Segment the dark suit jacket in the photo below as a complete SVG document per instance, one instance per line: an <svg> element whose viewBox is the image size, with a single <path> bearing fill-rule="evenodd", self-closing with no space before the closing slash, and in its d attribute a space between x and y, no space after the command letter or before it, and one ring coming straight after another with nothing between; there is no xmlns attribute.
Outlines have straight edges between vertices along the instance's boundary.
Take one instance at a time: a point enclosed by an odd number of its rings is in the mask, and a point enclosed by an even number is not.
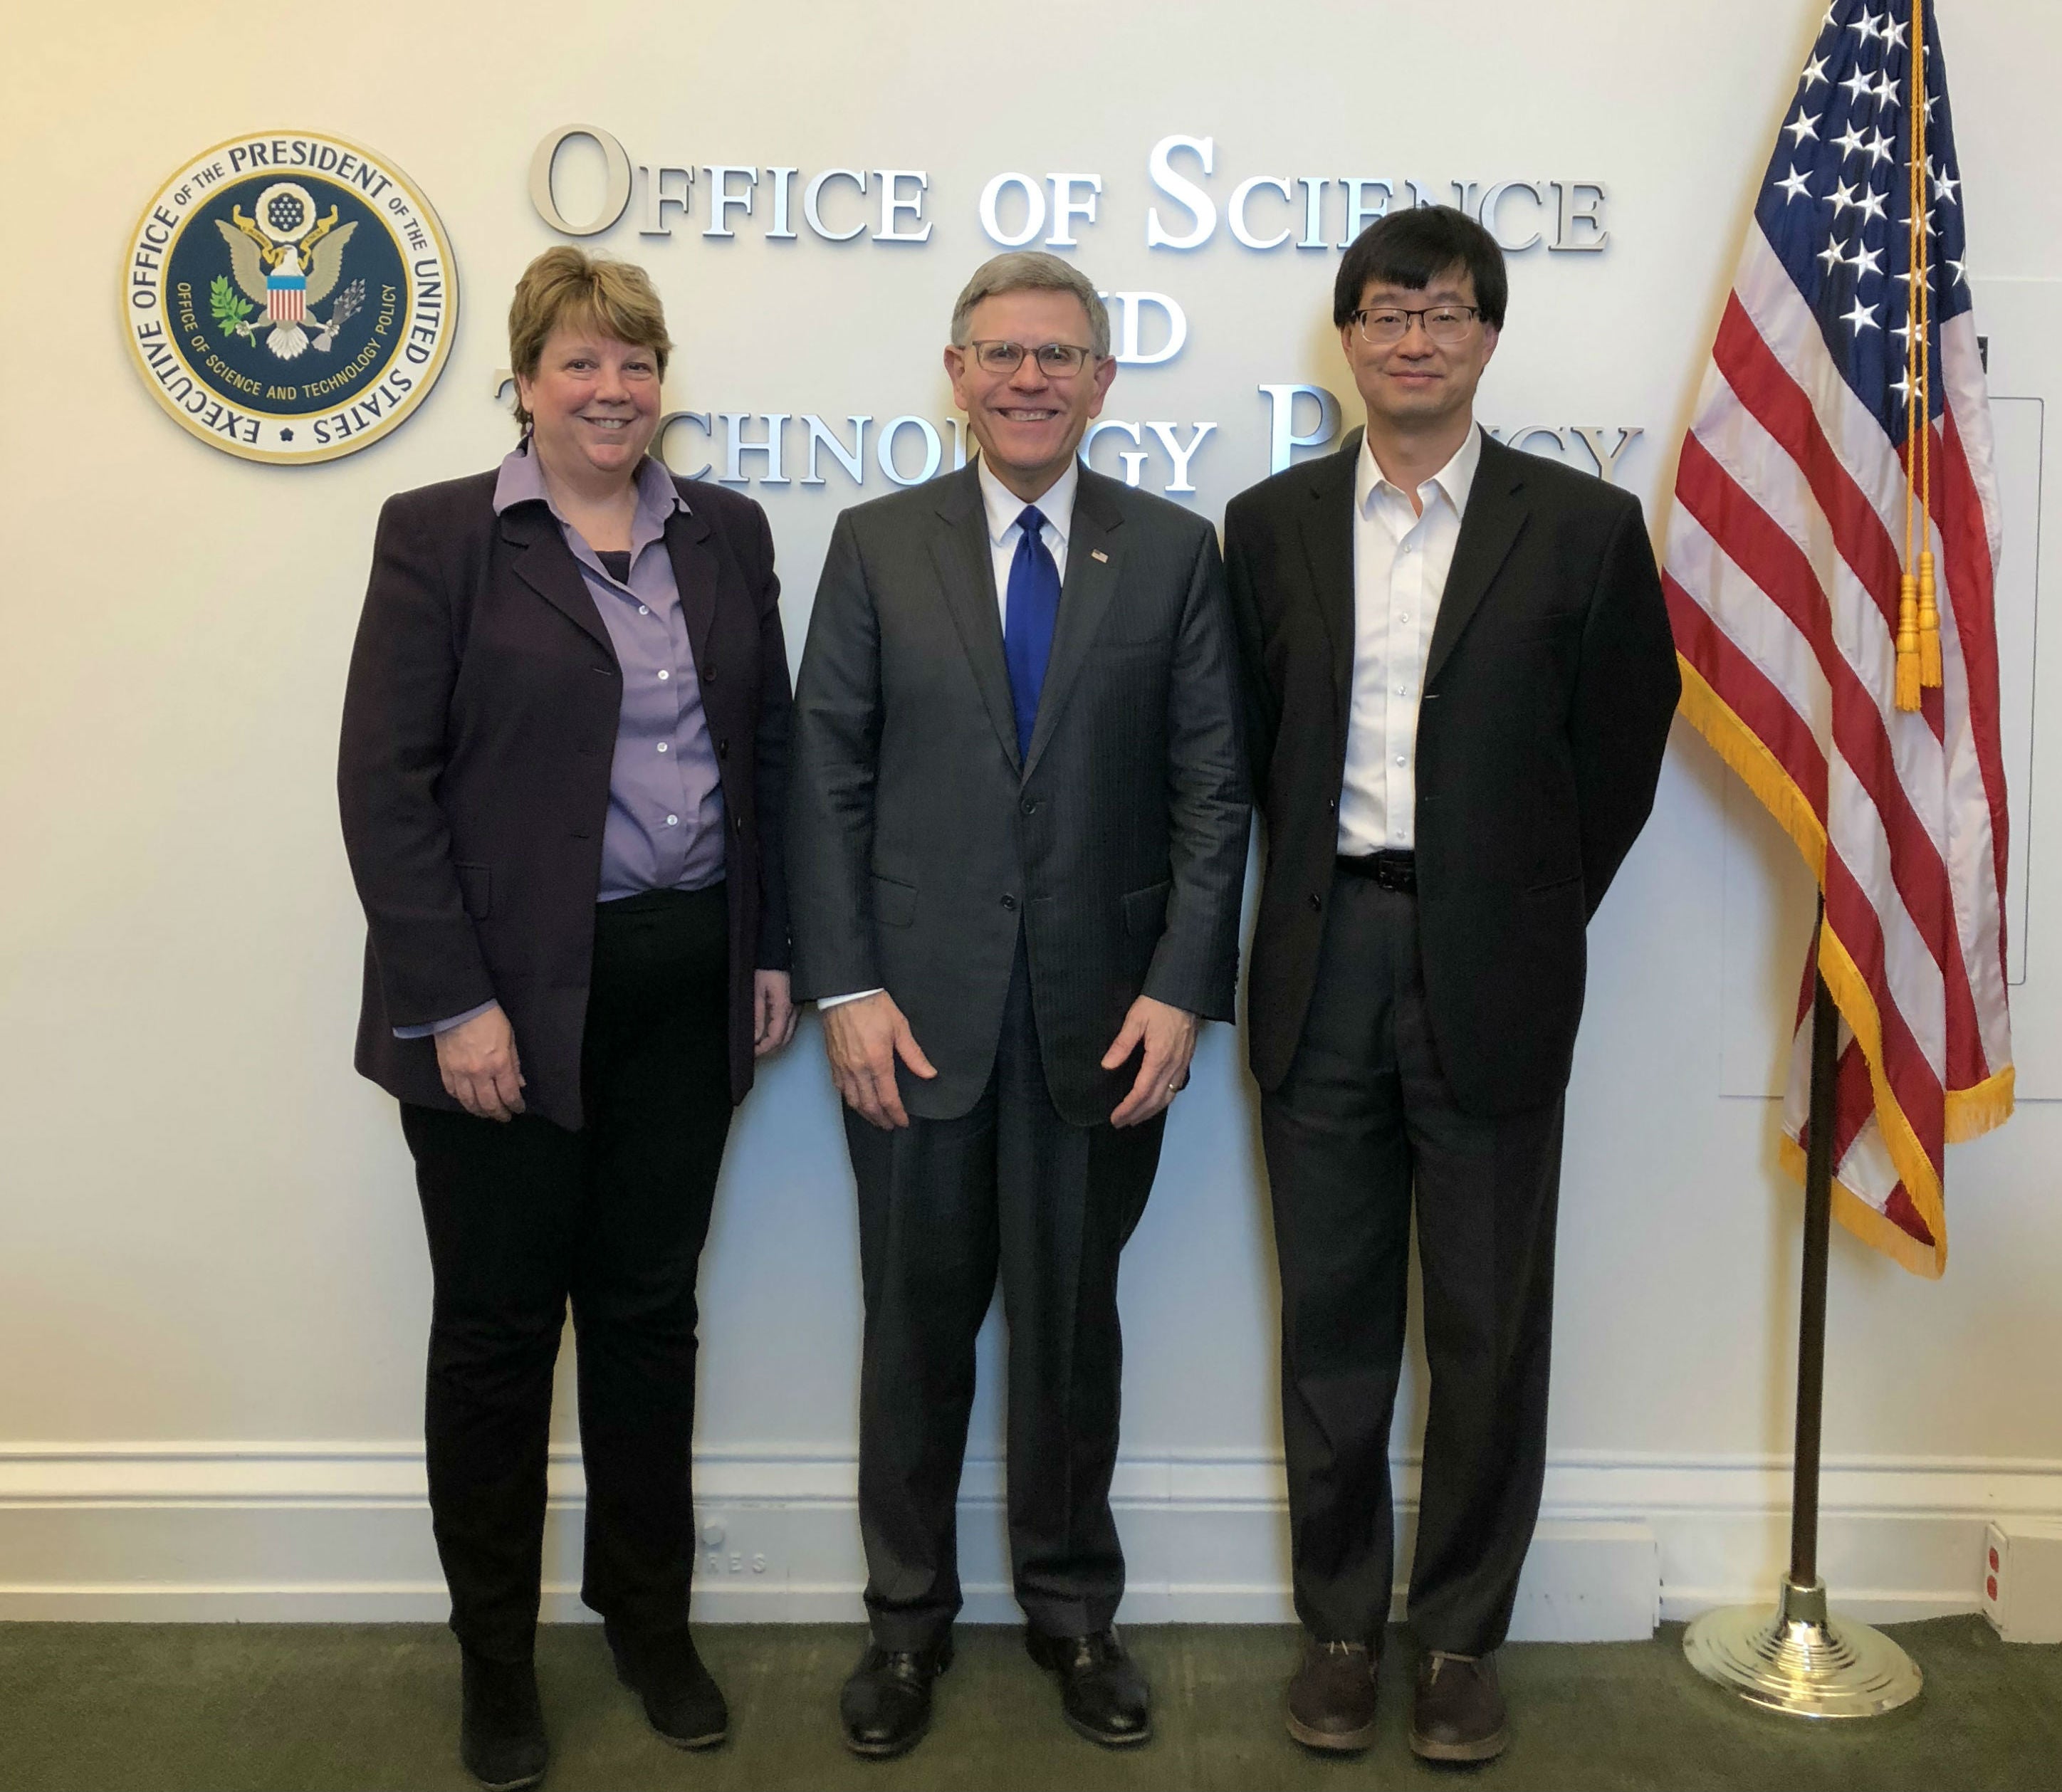
<svg viewBox="0 0 2062 1792"><path fill-rule="evenodd" d="M799 676L788 834L798 999L885 987L940 1074L929 1084L902 1075L901 1096L912 1114L946 1119L967 1112L989 1077L1021 927L1048 1084L1060 1113L1077 1126L1105 1122L1137 1073L1098 1067L1140 992L1210 1018L1231 1017L1250 809L1239 739L1235 643L1214 531L1175 505L1084 470L1078 487L1051 659L1028 756L1020 764L984 506L972 464L960 473L845 511L833 531Z"/></svg>
<svg viewBox="0 0 2062 1792"><path fill-rule="evenodd" d="M1586 925L1649 813L1679 687L1669 623L1638 499L1592 478L1486 439L1428 650L1417 733L1415 844L1422 969L1436 1044L1449 1081L1464 1109L1490 1115L1551 1100L1566 1086L1584 992ZM1251 1064L1263 1090L1278 1088L1297 1051L1314 983L1336 848L1354 637L1353 515L1357 431L1339 452L1292 467L1237 497L1227 511L1226 552L1246 674L1250 744L1265 825L1266 853L1249 993Z"/></svg>
<svg viewBox="0 0 2062 1792"><path fill-rule="evenodd" d="M347 689L338 778L345 844L369 925L357 1068L402 1100L449 1108L430 1038L396 1040L393 1027L431 1024L496 999L511 1019L532 1110L569 1129L582 1125L580 1069L604 828L623 686L610 639L558 525L541 503L493 511L493 471L395 495L383 507ZM752 1081L752 972L788 964L781 832L790 696L770 535L763 511L745 497L712 485L678 482L692 508L671 516L664 534L687 622L725 800L731 995L728 1044L732 1098L740 1100Z"/></svg>

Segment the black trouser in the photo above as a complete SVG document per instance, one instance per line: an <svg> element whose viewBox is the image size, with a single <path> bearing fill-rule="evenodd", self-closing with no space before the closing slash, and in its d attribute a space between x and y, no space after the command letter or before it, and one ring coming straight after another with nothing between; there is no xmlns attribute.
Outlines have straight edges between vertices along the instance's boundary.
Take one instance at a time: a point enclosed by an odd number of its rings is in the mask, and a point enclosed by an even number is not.
<svg viewBox="0 0 2062 1792"><path fill-rule="evenodd" d="M1496 1119L1462 1112L1442 1070L1429 1022L1419 959L1415 897L1342 872L1333 881L1315 992L1297 1055L1285 1082L1262 1105L1282 1294L1282 1400L1296 1610L1310 1631L1323 1640L1378 1642L1390 1606L1394 1529L1387 1449L1405 1340L1408 1253L1414 1185L1430 1385L1409 1620L1422 1646L1474 1655L1502 1644L1535 1521L1543 1478L1562 1101Z"/></svg>
<svg viewBox="0 0 2062 1792"><path fill-rule="evenodd" d="M975 1385L975 1341L1000 1276L1009 1334L1007 1391L1008 1513L1015 1594L1033 1628L1053 1637L1087 1634L1111 1623L1124 1590L1124 1560L1108 1499L1118 1441L1121 1348L1117 1295L1119 1254L1141 1215L1157 1165L1165 1116L1130 1129L1071 1126L1055 1111L1045 1080L1021 940L994 1068L985 1092L969 1114L948 1121L913 1117L907 1129L879 1130L848 1109L845 1124L858 1192L865 1320L861 1399L859 1506L869 1576L865 1598L875 1641L889 1650L921 1650L943 1639L961 1606L954 1511Z"/></svg>
<svg viewBox="0 0 2062 1792"><path fill-rule="evenodd" d="M452 1598L451 1626L467 1648L499 1660L528 1658L538 1615L552 1378L569 1297L578 1340L579 1417L587 1496L583 1600L636 1631L660 1631L686 1623L694 1544L691 1463L696 1342L696 1277L728 1125L727 904L721 888L652 892L600 905L581 1065L586 1128L576 1134L529 1114L505 1124L404 1104L403 1128L415 1159L435 1281L425 1409L429 1489L436 1542Z"/></svg>

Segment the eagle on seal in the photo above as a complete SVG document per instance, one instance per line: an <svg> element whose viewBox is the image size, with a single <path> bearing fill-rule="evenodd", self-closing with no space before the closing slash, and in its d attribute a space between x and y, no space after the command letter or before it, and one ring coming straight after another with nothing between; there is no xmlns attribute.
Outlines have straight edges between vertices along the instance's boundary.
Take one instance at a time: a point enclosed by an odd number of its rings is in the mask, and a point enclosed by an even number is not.
<svg viewBox="0 0 2062 1792"><path fill-rule="evenodd" d="M319 351L331 347L338 328L363 301L363 282L355 282L341 294L327 323L314 315L311 308L333 291L341 275L343 251L358 227L355 222L339 227L336 207L297 240L275 241L255 221L244 215L240 206L232 209L232 222L214 221L229 247L235 283L248 299L266 308L261 323L271 327L265 344L283 360L298 357L310 344L303 323L315 323L319 331L313 345ZM241 321L233 327L247 339L256 340L259 326Z"/></svg>

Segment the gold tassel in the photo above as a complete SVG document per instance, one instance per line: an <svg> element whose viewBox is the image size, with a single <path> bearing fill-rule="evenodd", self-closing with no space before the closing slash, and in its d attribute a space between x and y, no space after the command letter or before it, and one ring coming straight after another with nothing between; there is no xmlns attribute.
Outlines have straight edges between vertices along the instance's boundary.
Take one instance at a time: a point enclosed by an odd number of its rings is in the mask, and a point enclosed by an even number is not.
<svg viewBox="0 0 2062 1792"><path fill-rule="evenodd" d="M1896 641L1896 707L1901 712L1916 712L1920 708L1922 673L1919 627L1918 581L1908 572L1902 577L1898 631Z"/></svg>
<svg viewBox="0 0 2062 1792"><path fill-rule="evenodd" d="M1937 607L1934 557L1928 549L1921 553L1918 589L1918 615L1920 682L1924 687L1938 688L1943 682L1939 613Z"/></svg>

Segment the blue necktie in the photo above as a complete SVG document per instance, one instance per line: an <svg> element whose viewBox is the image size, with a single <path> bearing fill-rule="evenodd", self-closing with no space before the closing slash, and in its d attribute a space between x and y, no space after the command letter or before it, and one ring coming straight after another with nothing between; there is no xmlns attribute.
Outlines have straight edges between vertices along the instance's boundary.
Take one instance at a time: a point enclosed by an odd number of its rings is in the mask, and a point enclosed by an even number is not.
<svg viewBox="0 0 2062 1792"><path fill-rule="evenodd" d="M1022 534L1010 567L1007 588L1004 647L1014 712L1021 760L1027 757L1052 646L1061 585L1055 560L1041 539L1045 520L1036 506L1027 506L1016 521Z"/></svg>

